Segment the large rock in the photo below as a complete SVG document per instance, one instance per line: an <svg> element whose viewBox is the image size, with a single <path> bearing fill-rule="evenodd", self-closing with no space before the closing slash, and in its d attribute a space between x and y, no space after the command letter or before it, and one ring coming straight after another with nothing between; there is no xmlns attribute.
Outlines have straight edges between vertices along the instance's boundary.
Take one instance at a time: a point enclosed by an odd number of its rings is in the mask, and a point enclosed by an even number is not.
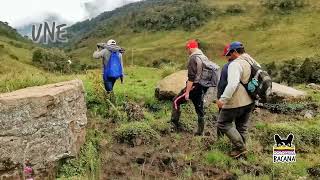
<svg viewBox="0 0 320 180"><path fill-rule="evenodd" d="M166 77L160 81L159 81L155 91L155 96L160 100L171 100L186 86L187 76L187 70L181 70ZM205 101L205 105L207 106L211 103L216 100L216 88L209 88L206 94L204 99Z"/></svg>
<svg viewBox="0 0 320 180"><path fill-rule="evenodd" d="M155 95L159 100L163 100L170 99L170 100L174 97L186 86L187 76L187 71L185 70L181 70L166 77L160 81L159 81L155 91Z"/></svg>
<svg viewBox="0 0 320 180"><path fill-rule="evenodd" d="M182 70L172 74L159 81L155 91L155 95L158 99L163 100L167 99L170 100L179 93L181 89L185 87L187 79L187 72L186 70ZM272 93L274 97L280 99L278 100L287 99L302 99L306 97L308 93L301 91L297 90L291 87L290 87L276 83L273 83L273 86ZM216 88L210 88L207 93L205 97L205 100L207 104L212 102L217 99L216 98Z"/></svg>
<svg viewBox="0 0 320 180"><path fill-rule="evenodd" d="M272 85L272 95L276 97L277 98L290 100L299 99L304 99L307 95L307 93L303 91L300 91L291 87L290 87L276 83L273 82Z"/></svg>
<svg viewBox="0 0 320 180"><path fill-rule="evenodd" d="M79 80L65 82L37 87L33 87L19 90L11 93L0 94L0 179L23 179L23 170L24 163L28 158L33 166L36 179L55 179L55 168L58 161L64 158L76 156L85 140L85 128L87 123L86 108L84 97L84 90L82 82Z"/></svg>

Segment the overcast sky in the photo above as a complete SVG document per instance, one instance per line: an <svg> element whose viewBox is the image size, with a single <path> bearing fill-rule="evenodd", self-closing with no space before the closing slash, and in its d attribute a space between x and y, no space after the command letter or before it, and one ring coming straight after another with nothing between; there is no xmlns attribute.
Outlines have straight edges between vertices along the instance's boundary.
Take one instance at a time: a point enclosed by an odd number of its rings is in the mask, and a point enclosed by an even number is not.
<svg viewBox="0 0 320 180"><path fill-rule="evenodd" d="M10 23L8 24L16 28L25 25L36 22L40 22L46 19L50 16L54 16L62 21L68 22L70 23L66 25L89 18L95 17L97 15L105 11L109 11L128 3L132 2L141 1L139 0L0 0L0 21L4 21Z"/></svg>

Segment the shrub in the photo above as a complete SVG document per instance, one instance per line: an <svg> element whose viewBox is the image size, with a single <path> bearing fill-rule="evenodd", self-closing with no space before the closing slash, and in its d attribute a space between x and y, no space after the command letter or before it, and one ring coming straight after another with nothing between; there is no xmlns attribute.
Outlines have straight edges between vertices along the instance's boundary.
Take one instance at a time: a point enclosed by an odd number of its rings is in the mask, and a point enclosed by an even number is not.
<svg viewBox="0 0 320 180"><path fill-rule="evenodd" d="M163 119L154 119L150 121L150 125L152 128L153 129L158 132L162 134L166 134L170 133L171 127L170 122L167 121L169 120Z"/></svg>
<svg viewBox="0 0 320 180"><path fill-rule="evenodd" d="M159 68L165 65L173 63L172 62L172 60L164 58L162 58L152 61L152 67L157 68Z"/></svg>
<svg viewBox="0 0 320 180"><path fill-rule="evenodd" d="M229 5L226 9L226 13L234 14L238 14L244 12L245 10L246 9L242 6L238 4L233 4L235 5Z"/></svg>
<svg viewBox="0 0 320 180"><path fill-rule="evenodd" d="M292 60L286 61L281 65L279 69L281 69L280 77L281 81L287 82L290 86L291 85L294 83L298 83L302 82L302 78L301 80L299 69L300 69L300 65L298 61L299 60L293 59Z"/></svg>
<svg viewBox="0 0 320 180"><path fill-rule="evenodd" d="M124 109L127 115L128 122L129 121L140 121L144 119L145 118L144 116L143 109L139 104L132 102L128 102L124 104Z"/></svg>
<svg viewBox="0 0 320 180"><path fill-rule="evenodd" d="M56 48L49 49L37 48L36 48L33 53L32 61L35 65L43 68L48 71L52 72L56 72L67 73L76 72L76 73L84 71L84 70L96 68L96 66L92 66L85 64L81 64L79 60L70 58L65 52ZM70 65L69 61L70 59L71 63Z"/></svg>
<svg viewBox="0 0 320 180"><path fill-rule="evenodd" d="M114 135L115 139L119 142L122 143L126 143L130 145L135 146L143 144L149 144L153 142L157 142L158 141L160 137L158 133L154 130L145 122L131 122L126 124L122 124L120 127L115 130Z"/></svg>
<svg viewBox="0 0 320 180"><path fill-rule="evenodd" d="M141 29L154 30L170 30L175 29L181 27L186 30L190 31L204 24L208 18L212 15L212 10L204 4L197 1L165 1L163 2L159 1L157 6L153 6L146 8L142 11L138 11L133 17L131 22L132 26L135 31L140 31Z"/></svg>
<svg viewBox="0 0 320 180"><path fill-rule="evenodd" d="M319 56L315 56L311 58L306 58L302 65L301 66L299 72L301 76L304 80L305 81L313 83L319 83L320 81L320 76L319 78L320 70L320 58Z"/></svg>
<svg viewBox="0 0 320 180"><path fill-rule="evenodd" d="M10 58L17 60L19 60L19 59L16 55L12 54L9 54Z"/></svg>
<svg viewBox="0 0 320 180"><path fill-rule="evenodd" d="M267 64L263 64L263 68L266 69L271 76L273 81L278 82L285 82L291 85L295 83L304 83L302 82L311 83L320 83L320 58L317 54L316 56L310 58L306 58L304 61L301 59L294 59L285 61L281 64L275 64L274 62Z"/></svg>
<svg viewBox="0 0 320 180"><path fill-rule="evenodd" d="M266 64L262 64L263 69L265 69L271 77L273 81L278 82L280 81L280 73L278 67L275 63L274 60L273 62Z"/></svg>
<svg viewBox="0 0 320 180"><path fill-rule="evenodd" d="M37 48L33 53L32 62L36 65L41 67L48 71L55 72L59 72L66 73L71 72L71 68L69 62L68 64L69 57L62 51L58 49L47 49Z"/></svg>
<svg viewBox="0 0 320 180"><path fill-rule="evenodd" d="M274 10L290 10L302 7L306 4L305 0L261 0L261 4L269 9Z"/></svg>

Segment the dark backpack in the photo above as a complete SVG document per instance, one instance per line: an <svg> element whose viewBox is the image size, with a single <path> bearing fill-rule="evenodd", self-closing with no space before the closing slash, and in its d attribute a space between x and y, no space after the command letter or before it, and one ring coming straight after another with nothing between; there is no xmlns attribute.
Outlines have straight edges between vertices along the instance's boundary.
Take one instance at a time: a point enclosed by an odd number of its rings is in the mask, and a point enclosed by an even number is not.
<svg viewBox="0 0 320 180"><path fill-rule="evenodd" d="M202 56L198 56L198 57L202 62L202 69L201 76L199 82L199 84L205 87L216 87L218 84L219 78L221 73L220 72L220 67L216 64L211 61L205 56L204 55Z"/></svg>
<svg viewBox="0 0 320 180"><path fill-rule="evenodd" d="M119 52L111 52L109 60L107 64L105 65L104 66L104 75L107 77L115 78L119 78L123 76L122 63L121 65L120 54Z"/></svg>
<svg viewBox="0 0 320 180"><path fill-rule="evenodd" d="M267 102L268 98L268 97L271 93L272 87L272 80L268 73L265 71L255 63L253 62L250 63L249 61L245 59L250 65L251 67L251 72L249 80L247 84L241 83L245 88L248 93L253 100L258 100L262 103L263 103Z"/></svg>

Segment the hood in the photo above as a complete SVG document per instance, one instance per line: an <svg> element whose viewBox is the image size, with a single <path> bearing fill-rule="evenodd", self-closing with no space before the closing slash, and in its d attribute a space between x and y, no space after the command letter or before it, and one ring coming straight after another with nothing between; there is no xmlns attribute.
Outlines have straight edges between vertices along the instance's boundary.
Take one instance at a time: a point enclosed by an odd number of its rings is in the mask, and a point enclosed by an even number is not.
<svg viewBox="0 0 320 180"><path fill-rule="evenodd" d="M190 57L194 55L203 55L204 53L199 49L198 49L190 55Z"/></svg>
<svg viewBox="0 0 320 180"><path fill-rule="evenodd" d="M240 56L244 59L250 60L253 59L249 54L245 53Z"/></svg>
<svg viewBox="0 0 320 180"><path fill-rule="evenodd" d="M110 51L113 52L119 52L121 49L122 48L116 45L106 45L105 48Z"/></svg>

